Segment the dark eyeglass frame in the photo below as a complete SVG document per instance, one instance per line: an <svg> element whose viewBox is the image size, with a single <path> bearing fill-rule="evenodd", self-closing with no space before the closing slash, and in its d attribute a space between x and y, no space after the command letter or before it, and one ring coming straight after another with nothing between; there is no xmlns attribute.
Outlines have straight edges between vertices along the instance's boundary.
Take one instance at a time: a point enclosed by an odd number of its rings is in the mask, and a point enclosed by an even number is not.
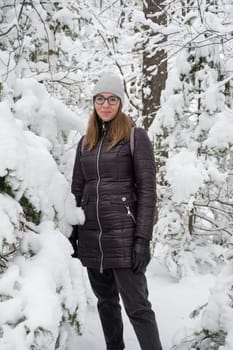
<svg viewBox="0 0 233 350"><path fill-rule="evenodd" d="M120 101L120 98L118 96L114 95L112 95L108 97L107 98L100 94L99 94L95 96L94 97L94 102L99 105L103 105L105 102L106 101L107 101L109 105L117 105L118 101ZM102 103L98 103L97 100L98 97L100 97L104 100L103 101ZM114 98L114 103L111 103L111 99Z"/></svg>

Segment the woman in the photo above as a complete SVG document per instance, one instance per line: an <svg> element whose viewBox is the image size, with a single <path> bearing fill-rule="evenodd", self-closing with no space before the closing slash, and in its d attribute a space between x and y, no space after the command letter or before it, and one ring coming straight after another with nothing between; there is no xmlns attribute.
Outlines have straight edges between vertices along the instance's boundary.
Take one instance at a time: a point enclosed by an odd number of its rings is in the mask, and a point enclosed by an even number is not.
<svg viewBox="0 0 233 350"><path fill-rule="evenodd" d="M72 184L72 191L76 198L77 204L84 209L86 220L83 226L79 226L74 231L72 237L75 254L87 268L88 276L93 290L98 300L97 306L105 338L107 350L121 350L125 348L123 338L123 327L119 297L121 296L126 312L133 326L142 350L162 350L155 317L148 299L147 281L145 275L146 267L150 260L150 242L152 234L156 195L155 188L155 166L152 145L145 131L140 128L135 128L134 139L134 150L133 155L130 146L130 135L132 127L132 120L121 111L124 99L124 89L122 80L109 73L103 75L94 88L93 97L94 110L90 117L86 135L79 143L74 166Z"/></svg>

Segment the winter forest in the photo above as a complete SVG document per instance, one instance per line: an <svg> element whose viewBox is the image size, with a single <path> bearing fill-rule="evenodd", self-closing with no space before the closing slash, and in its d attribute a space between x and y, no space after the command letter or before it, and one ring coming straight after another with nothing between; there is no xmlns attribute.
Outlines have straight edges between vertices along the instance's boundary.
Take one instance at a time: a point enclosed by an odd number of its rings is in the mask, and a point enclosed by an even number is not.
<svg viewBox="0 0 233 350"><path fill-rule="evenodd" d="M192 333L180 336L172 345L173 350L233 350L233 102L233 4L232 0L53 0L1 0L0 11L0 350L72 350L68 345L70 330L82 338L85 314L89 296L83 269L78 260L71 257L72 249L68 239L74 225L83 221L70 189L72 170L77 143L84 133L92 106L92 88L103 72L112 71L123 78L126 98L124 109L137 125L145 128L153 142L157 169L157 206L152 247L153 257L177 283L187 276L212 274L217 278L207 302L190 311L193 317L199 317L198 326Z"/></svg>

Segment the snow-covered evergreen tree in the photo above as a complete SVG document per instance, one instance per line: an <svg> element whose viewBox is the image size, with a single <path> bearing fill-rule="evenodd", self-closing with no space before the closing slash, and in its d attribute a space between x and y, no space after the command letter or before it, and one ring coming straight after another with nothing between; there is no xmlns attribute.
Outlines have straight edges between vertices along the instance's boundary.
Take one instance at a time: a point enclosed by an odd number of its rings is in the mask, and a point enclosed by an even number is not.
<svg viewBox="0 0 233 350"><path fill-rule="evenodd" d="M202 312L201 323L194 333L176 342L175 350L197 349L201 350L214 349L229 350L233 347L232 328L232 262L228 262L232 257L232 139L233 135L232 122L232 58L230 53L232 49L231 38L232 19L229 15L232 11L232 3L219 1L209 2L187 1L185 7L183 2L176 1L172 9L167 7L167 11L175 15L175 20L162 30L172 42L168 45L169 69L166 89L162 96L162 106L152 126L150 131L155 140L156 156L159 170L158 175L159 215L154 235L161 245L157 251L163 255L164 260L172 274L178 277L191 274L195 271L219 271L219 267L223 266L209 300L206 306L202 306L193 313Z"/></svg>
<svg viewBox="0 0 233 350"><path fill-rule="evenodd" d="M71 194L69 184L59 169L50 152L51 144L45 137L37 135L24 125L18 113L13 110L14 103L10 104L8 99L3 99L0 103L0 161L1 165L0 174L0 233L0 265L1 269L0 282L0 327L1 331L0 346L5 349L65 349L68 325L72 324L79 328L79 320L78 311L80 294L82 290L80 265L71 258L72 249L66 236L70 234L73 225L83 220L82 213L76 209L74 198ZM58 126L55 122L50 125L51 131ZM43 92L43 86L38 86L38 93L41 87ZM40 119L40 110L36 115Z"/></svg>
<svg viewBox="0 0 233 350"><path fill-rule="evenodd" d="M0 28L1 36L0 59L0 150L0 228L0 347L6 349L65 349L70 326L74 327L79 333L85 302L82 280L82 270L79 262L71 258L72 248L67 238L70 234L73 225L84 220L83 214L76 207L74 198L71 194L68 180L71 172L66 162L74 156L74 147L68 157L70 130L74 129L81 132L79 118L60 101L50 95L38 74L42 74L43 68L46 76L54 72L54 58L48 59L50 67L40 60L36 61L33 55L36 45L43 51L42 39L46 32L41 16L43 11L37 11L41 3L11 2L5 1L1 6L1 19ZM44 38L45 45L48 53L48 41Z"/></svg>
<svg viewBox="0 0 233 350"><path fill-rule="evenodd" d="M228 102L230 73L226 70L224 51L218 36L211 30L210 25L215 22L215 28L227 30L227 24L223 23L222 13L219 9L216 13L211 12L211 7L197 6L193 5L183 18L182 28L171 23L166 30L171 36L172 41L183 45L176 54L175 58L170 60L170 68L166 88L162 97L162 106L150 130L151 134L155 136L155 146L157 160L160 165L158 178L159 188L159 218L156 228L156 233L165 250L167 264L174 275L182 275L191 270L197 269L197 265L212 266L224 259L224 249L231 243L232 215L231 207L232 197L231 185L232 181L231 140L232 135L231 124L231 112ZM170 55L178 48L173 46Z"/></svg>

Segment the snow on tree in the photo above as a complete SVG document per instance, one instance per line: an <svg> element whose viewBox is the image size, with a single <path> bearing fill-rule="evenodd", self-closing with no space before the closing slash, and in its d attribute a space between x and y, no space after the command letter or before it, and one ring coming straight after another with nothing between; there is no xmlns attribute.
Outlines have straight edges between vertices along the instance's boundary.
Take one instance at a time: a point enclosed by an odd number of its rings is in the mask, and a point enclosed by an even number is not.
<svg viewBox="0 0 233 350"><path fill-rule="evenodd" d="M50 152L50 143L45 137L39 136L26 128L16 113L12 113L9 102L4 99L0 104L0 191L0 233L0 266L1 270L0 287L0 327L1 331L0 346L5 349L16 348L52 349L56 348L65 349L68 323L79 327L79 321L77 310L83 290L79 280L81 274L79 263L71 258L72 248L65 235L69 236L73 225L84 220L82 212L76 207L74 198L71 193L69 184L60 171ZM50 126L52 132L52 126L57 127L55 123Z"/></svg>
<svg viewBox="0 0 233 350"><path fill-rule="evenodd" d="M197 324L193 332L187 335L187 330L183 330L175 338L173 350L189 350L193 349L202 350L231 350L233 345L233 333L232 328L233 310L232 306L233 294L232 290L233 280L233 266L232 261L228 264L226 264L217 277L216 284L213 288L207 304L198 306L190 315L190 317L195 318L201 313L202 315L201 319Z"/></svg>
<svg viewBox="0 0 233 350"><path fill-rule="evenodd" d="M34 45L38 41L38 50L45 32L40 15L43 11L37 11L42 3L4 2L1 6L1 19L0 30L1 36L0 61L0 209L0 347L6 349L65 349L70 327L74 327L77 332L81 331L86 300L82 280L82 269L78 261L71 258L72 248L67 238L71 233L72 225L84 222L83 212L76 207L75 200L70 190L69 178L71 170L67 163L74 157L75 150L74 143L80 136L82 124L76 114L65 106L61 101L50 95L38 75L44 69L44 78L51 73L55 74L54 59L48 50L50 70L45 62L39 59L37 67L32 56ZM72 129L77 131L71 135Z"/></svg>
<svg viewBox="0 0 233 350"><path fill-rule="evenodd" d="M209 29L208 24L214 21L220 26L221 17L218 13L214 16L209 7L193 7L183 17L183 23L175 26L173 22L164 30L176 44L183 43L181 49L171 46L170 56L177 50L175 57L170 59L168 77L165 90L162 95L162 106L158 113L150 130L155 140L155 147L158 163L163 165L159 168L158 181L161 185L158 190L159 196L159 220L156 226L156 232L160 240L167 249L167 264L175 275L182 275L193 269L197 270L197 265L210 265L214 267L219 260L224 260L224 250L231 242L232 218L232 213L231 209L232 195L231 185L232 181L231 142L232 136L231 121L231 110L228 103L228 86L230 75L225 68L225 58L221 42L215 32ZM222 24L226 32L228 26Z"/></svg>
<svg viewBox="0 0 233 350"><path fill-rule="evenodd" d="M108 2L62 0L54 2L48 1L9 1L3 0L0 9L0 208L0 347L6 349L66 349L70 326L80 333L85 312L86 294L82 268L78 260L71 258L72 250L67 238L71 232L72 225L83 222L84 218L82 211L76 208L74 199L70 191L70 182L76 145L84 131L91 104L92 87L104 70L115 70L124 80L127 99L125 106L135 118L140 112L140 103L141 73L138 54L142 48L142 34L137 27L143 16L133 0L129 2L114 2L110 7Z"/></svg>
<svg viewBox="0 0 233 350"><path fill-rule="evenodd" d="M232 325L232 262L228 261L232 259L232 145L233 132L232 125L232 69L230 65L232 61L231 53L232 3L219 1L209 2L187 1L185 7L183 2L175 1L170 8L167 4L167 12L171 19L167 27L160 29L168 38L168 77L165 90L162 94L161 107L150 129L150 135L154 137L156 157L158 166L158 221L155 227L156 253L163 257L163 261L174 276L179 277L197 272L213 271L217 273L222 266L216 285L213 289L207 305L203 305L192 314L202 312L201 323L190 336L175 341L174 349L179 350L197 349L201 350L214 349L229 350L233 348Z"/></svg>

